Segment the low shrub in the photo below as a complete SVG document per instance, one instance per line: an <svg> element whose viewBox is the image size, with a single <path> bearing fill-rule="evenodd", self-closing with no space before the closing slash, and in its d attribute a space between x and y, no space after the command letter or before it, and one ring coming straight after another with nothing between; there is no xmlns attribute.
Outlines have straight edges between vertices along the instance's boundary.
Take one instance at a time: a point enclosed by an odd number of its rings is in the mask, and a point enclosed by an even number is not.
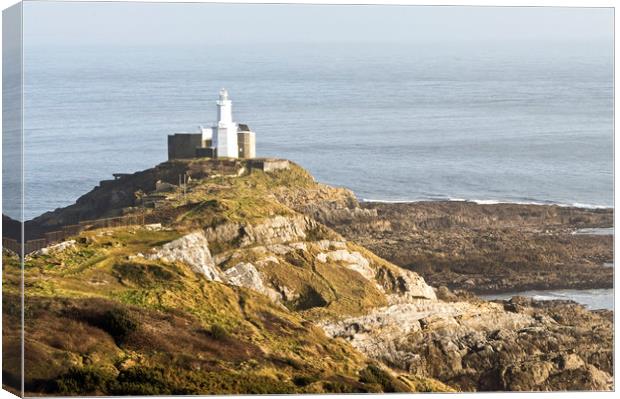
<svg viewBox="0 0 620 399"><path fill-rule="evenodd" d="M222 341L228 339L229 335L228 336L228 331L223 327L218 324L213 324L211 327L211 331L209 331L209 334L215 339Z"/></svg>
<svg viewBox="0 0 620 399"><path fill-rule="evenodd" d="M374 364L370 364L364 369L360 371L360 382L371 384L376 384L382 387L383 391L392 393L397 392L406 392L408 391L407 387L392 376L387 372L383 370Z"/></svg>
<svg viewBox="0 0 620 399"><path fill-rule="evenodd" d="M59 376L52 384L51 390L63 394L105 394L108 388L108 384L114 380L112 376L98 369L91 367L85 367L81 368L73 367L67 372Z"/></svg>
<svg viewBox="0 0 620 399"><path fill-rule="evenodd" d="M229 338L229 334L227 330L223 327L218 324L215 324L211 326L210 334L212 338L219 340L225 340Z"/></svg>
<svg viewBox="0 0 620 399"><path fill-rule="evenodd" d="M303 387L311 384L319 380L319 376L307 375L302 375L300 376L295 376L292 381L296 386Z"/></svg>
<svg viewBox="0 0 620 399"><path fill-rule="evenodd" d="M110 334L118 345L122 344L130 333L134 332L137 328L137 323L135 322L127 311L121 308L117 308L106 311L101 317L98 323L98 326Z"/></svg>
<svg viewBox="0 0 620 399"><path fill-rule="evenodd" d="M164 369L160 367L153 367L135 366L120 372L115 381L111 382L109 386L109 392L113 395L171 395L175 390L164 375Z"/></svg>
<svg viewBox="0 0 620 399"><path fill-rule="evenodd" d="M326 392L333 393L344 393L342 394L351 393L366 393L367 390L357 387L344 381L328 381L323 384L323 387Z"/></svg>

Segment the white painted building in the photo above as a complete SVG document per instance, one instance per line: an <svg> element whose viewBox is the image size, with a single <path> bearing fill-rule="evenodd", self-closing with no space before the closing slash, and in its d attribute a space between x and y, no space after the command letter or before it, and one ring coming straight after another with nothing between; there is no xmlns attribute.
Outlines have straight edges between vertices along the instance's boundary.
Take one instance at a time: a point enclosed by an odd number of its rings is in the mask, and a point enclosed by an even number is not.
<svg viewBox="0 0 620 399"><path fill-rule="evenodd" d="M168 145L170 159L186 158L191 153L198 157L237 158L255 158L255 133L250 130L247 125L234 123L232 116L232 102L229 98L227 90L223 88L219 93L219 98L217 102L217 122L211 127L206 128L199 126L200 133L177 134L169 136Z"/></svg>
<svg viewBox="0 0 620 399"><path fill-rule="evenodd" d="M228 93L226 89L221 89L219 93L219 98L217 102L217 122L210 128L201 128L203 142L211 141L211 145L216 151L218 157L224 157L237 158L239 155L238 141L237 140L238 124L233 121L232 116L232 101L228 98Z"/></svg>

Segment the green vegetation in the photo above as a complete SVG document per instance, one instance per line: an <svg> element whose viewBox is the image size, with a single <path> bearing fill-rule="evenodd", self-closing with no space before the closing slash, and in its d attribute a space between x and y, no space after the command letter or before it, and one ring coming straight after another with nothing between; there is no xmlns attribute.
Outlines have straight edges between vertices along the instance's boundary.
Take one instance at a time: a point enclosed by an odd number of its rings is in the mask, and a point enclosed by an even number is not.
<svg viewBox="0 0 620 399"><path fill-rule="evenodd" d="M291 393L410 391L426 383L425 388L434 389L432 380L398 379L389 372L369 364L368 360L343 340L329 338L309 320L360 314L387 303L384 295L376 285L338 262L318 262L315 257L322 251L314 241L339 237L324 226L318 226L307 234L307 251L295 250L279 255L275 263L259 263L261 245L239 248L238 242L209 243L211 252L227 259L218 265L223 271L243 261L254 263L265 281L276 287L285 287L293 293L283 306L252 290L205 279L181 261L154 260L145 255L189 232L226 223L255 224L278 215L293 216L300 215L278 200L273 192L290 187L313 190L317 185L306 171L294 165L290 169L271 173L255 172L237 177L218 177L192 182L186 198L177 193L154 212L168 228L156 230L137 226L86 231L75 237L75 244L63 250L27 257L25 269L25 305L26 387L29 394L104 395ZM20 272L17 257L3 253L4 336L7 347L18 347L19 339L19 286ZM4 371L8 381L20 371L7 366ZM13 364L20 354L9 352L6 358ZM386 262L373 257L374 262Z"/></svg>
<svg viewBox="0 0 620 399"><path fill-rule="evenodd" d="M218 324L214 324L211 328L210 332L212 337L217 340L226 340L229 336L229 335L226 329Z"/></svg>
<svg viewBox="0 0 620 399"><path fill-rule="evenodd" d="M411 389L401 381L398 380L387 372L374 364L370 364L360 372L360 381L365 383L376 384L380 387L382 392L407 392Z"/></svg>
<svg viewBox="0 0 620 399"><path fill-rule="evenodd" d="M121 308L116 309L112 309L105 312L98 323L99 327L111 335L119 346L123 344L128 335L136 330L137 326L136 322L132 318L125 309Z"/></svg>
<svg viewBox="0 0 620 399"><path fill-rule="evenodd" d="M63 374L53 381L49 390L53 392L57 392L61 394L69 395L82 394L103 394L108 391L108 385L114 378L102 370L90 366L81 368L75 367L70 368L69 371Z"/></svg>
<svg viewBox="0 0 620 399"><path fill-rule="evenodd" d="M224 176L208 179L206 184L202 182L196 182L191 186L188 194L184 196L179 193L169 204L180 210L174 222L175 226L182 228L211 227L228 222L236 222L255 223L267 218L278 215L287 216L295 215L294 211L277 201L273 194L276 188L291 186L306 188L316 184L311 176L304 169L292 164L290 169L267 173L260 171L254 171L239 177Z"/></svg>

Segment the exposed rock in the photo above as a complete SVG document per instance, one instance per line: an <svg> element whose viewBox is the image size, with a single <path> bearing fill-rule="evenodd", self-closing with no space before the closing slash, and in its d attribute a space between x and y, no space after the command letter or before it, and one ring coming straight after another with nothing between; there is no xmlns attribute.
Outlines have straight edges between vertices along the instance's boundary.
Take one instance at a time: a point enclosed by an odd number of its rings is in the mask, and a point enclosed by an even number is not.
<svg viewBox="0 0 620 399"><path fill-rule="evenodd" d="M321 203L322 212L298 204L296 209L313 216L346 237L371 250L381 257L418 273L432 286L443 285L451 289L466 289L478 293L512 292L535 289L585 288L612 288L613 268L605 267L604 263L613 260L613 236L574 234L575 229L587 227L610 227L613 223L613 211L609 209L585 209L540 205L498 204L484 205L468 202L424 202L391 204L379 203L352 204L348 218L341 217L345 201L340 201L338 207L330 203Z"/></svg>
<svg viewBox="0 0 620 399"><path fill-rule="evenodd" d="M350 252L345 249L340 249L332 252L318 254L316 258L320 262L324 263L328 261L335 262L340 262L344 264L344 266L359 273L367 279L369 280L373 280L375 276L375 271L370 266L370 262L358 252Z"/></svg>
<svg viewBox="0 0 620 399"><path fill-rule="evenodd" d="M278 215L263 222L254 225L243 223L228 223L212 228L207 228L206 233L207 238L210 242L225 243L234 243L240 248L256 245L270 245L301 241L305 240L312 231L321 228L317 222L310 218L302 215L289 217Z"/></svg>
<svg viewBox="0 0 620 399"><path fill-rule="evenodd" d="M163 230L162 224L160 223L153 223L151 224L143 225L144 229L152 231L158 231Z"/></svg>
<svg viewBox="0 0 620 399"><path fill-rule="evenodd" d="M35 255L47 255L52 252L61 252L67 249L71 248L75 246L76 242L75 240L67 240L69 241L65 241L46 247L34 252Z"/></svg>
<svg viewBox="0 0 620 399"><path fill-rule="evenodd" d="M518 309L509 301L499 304L480 301L447 303L432 301L423 301L417 304L400 304L381 309L364 316L323 324L324 329L328 335L347 339L358 349L369 356L397 368L408 370L415 374L433 377L464 390L556 390L579 389L612 390L612 323L574 303L550 302L546 303L517 298ZM514 310L506 313L504 306ZM561 325L555 320L563 320Z"/></svg>
<svg viewBox="0 0 620 399"><path fill-rule="evenodd" d="M340 249L338 250L347 249L346 242L343 241L325 240L320 240L316 242L320 249L326 251L332 249L330 250Z"/></svg>
<svg viewBox="0 0 620 399"><path fill-rule="evenodd" d="M251 263L240 263L223 272L223 276L226 283L251 289L267 296L275 302L279 302L280 296L276 291L264 285L260 274Z"/></svg>
<svg viewBox="0 0 620 399"><path fill-rule="evenodd" d="M178 188L178 186L166 182L162 182L161 180L158 180L155 185L155 191L156 193L160 193L171 192Z"/></svg>
<svg viewBox="0 0 620 399"><path fill-rule="evenodd" d="M297 242L293 243L290 243L289 246L290 247L297 250L307 251L307 244L304 242Z"/></svg>
<svg viewBox="0 0 620 399"><path fill-rule="evenodd" d="M257 225L244 227L242 236L240 242L240 247L249 246L258 243L264 245L302 240L306 238L309 231L317 227L317 223L313 220L304 216L291 217L277 216L267 221Z"/></svg>
<svg viewBox="0 0 620 399"><path fill-rule="evenodd" d="M268 256L260 260L256 261L256 264L262 266L266 265L270 263L280 263L279 259L277 257L273 256Z"/></svg>
<svg viewBox="0 0 620 399"><path fill-rule="evenodd" d="M446 287L445 286L441 286L436 289L436 294L437 298L443 301L448 302L454 302L458 301L458 297L453 293Z"/></svg>
<svg viewBox="0 0 620 399"><path fill-rule="evenodd" d="M237 223L227 223L216 226L209 228L205 230L205 234L208 241L213 242L222 242L226 243L231 242L237 239L242 233L242 228L241 224Z"/></svg>
<svg viewBox="0 0 620 399"><path fill-rule="evenodd" d="M386 268L382 268L377 271L376 278L378 283L386 292L390 292L389 299L389 303L401 303L414 302L418 299L436 299L436 295L432 287L427 284L424 279L415 273L399 268L390 269Z"/></svg>
<svg viewBox="0 0 620 399"><path fill-rule="evenodd" d="M220 272L216 267L209 249L209 243L203 231L192 233L168 243L159 248L153 249L152 253L145 255L145 258L153 260L162 260L168 262L173 262L178 261L186 264L192 268L195 272L205 276L208 280L221 281Z"/></svg>

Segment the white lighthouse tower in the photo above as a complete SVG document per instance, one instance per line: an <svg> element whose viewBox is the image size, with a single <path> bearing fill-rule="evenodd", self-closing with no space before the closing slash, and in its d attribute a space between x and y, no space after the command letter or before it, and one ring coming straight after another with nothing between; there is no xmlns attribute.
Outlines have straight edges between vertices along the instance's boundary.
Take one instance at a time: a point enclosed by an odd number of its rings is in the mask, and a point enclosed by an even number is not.
<svg viewBox="0 0 620 399"><path fill-rule="evenodd" d="M226 89L221 89L219 93L219 98L217 102L217 125L213 127L214 132L213 139L213 145L217 152L217 157L224 157L237 158L239 153L237 137L238 125L232 121L232 102L228 97L228 93Z"/></svg>
<svg viewBox="0 0 620 399"><path fill-rule="evenodd" d="M168 156L169 160L178 159L186 159L195 157L202 158L206 157L213 158L236 158L251 159L256 157L256 135L246 124L239 124L233 121L232 114L232 103L228 96L227 90L223 88L219 92L219 98L217 102L217 122L210 127L199 126L199 133L178 133L168 136Z"/></svg>

